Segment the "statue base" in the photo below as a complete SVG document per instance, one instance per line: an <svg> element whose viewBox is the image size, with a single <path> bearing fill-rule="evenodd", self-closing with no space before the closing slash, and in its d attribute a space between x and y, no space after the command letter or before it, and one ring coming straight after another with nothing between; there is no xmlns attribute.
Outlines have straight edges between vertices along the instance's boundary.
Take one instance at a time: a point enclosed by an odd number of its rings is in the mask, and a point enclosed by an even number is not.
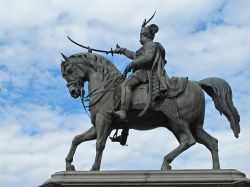
<svg viewBox="0 0 250 187"><path fill-rule="evenodd" d="M246 178L245 174L236 170L229 169L225 170L182 170L160 171L96 171L69 171L57 172L50 177L52 178L48 180L43 184L39 187L69 187L104 186L108 187L134 186L139 187L144 186L148 186L161 187L165 186L178 187L216 187L246 187L250 186L250 180Z"/></svg>

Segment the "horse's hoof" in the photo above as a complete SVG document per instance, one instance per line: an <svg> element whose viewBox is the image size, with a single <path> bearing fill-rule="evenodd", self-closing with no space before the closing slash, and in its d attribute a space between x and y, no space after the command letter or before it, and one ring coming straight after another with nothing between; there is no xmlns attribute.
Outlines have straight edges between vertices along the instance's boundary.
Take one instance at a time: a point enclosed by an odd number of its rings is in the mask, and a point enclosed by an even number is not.
<svg viewBox="0 0 250 187"><path fill-rule="evenodd" d="M169 165L165 166L162 166L161 169L162 171L171 170L172 170L172 167Z"/></svg>
<svg viewBox="0 0 250 187"><path fill-rule="evenodd" d="M75 171L75 166L70 164L71 165L67 165L66 167L66 171Z"/></svg>
<svg viewBox="0 0 250 187"><path fill-rule="evenodd" d="M99 171L101 169L95 168L97 167L93 167L89 170L92 171Z"/></svg>

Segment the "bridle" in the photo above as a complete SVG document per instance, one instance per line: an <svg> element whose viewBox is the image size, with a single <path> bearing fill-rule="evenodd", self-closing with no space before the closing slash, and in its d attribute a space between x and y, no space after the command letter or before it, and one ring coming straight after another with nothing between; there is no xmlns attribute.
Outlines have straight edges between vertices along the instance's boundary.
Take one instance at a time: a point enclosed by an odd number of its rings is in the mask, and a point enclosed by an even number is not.
<svg viewBox="0 0 250 187"><path fill-rule="evenodd" d="M72 68L73 70L72 69L73 79L75 80L71 81L68 81L67 85L65 85L69 88L72 84L75 88L76 86L81 93L80 94L80 95L84 95L84 89L82 89L84 85L84 81L81 79L75 66L77 65L75 63L71 63ZM77 67L81 69L79 66Z"/></svg>
<svg viewBox="0 0 250 187"><path fill-rule="evenodd" d="M88 116L91 118L88 112L87 113L87 108L93 107L95 105L102 99L105 94L109 92L114 91L113 85L118 78L122 76L120 75L119 75L106 81L102 84L90 92L88 95L84 96L85 95L84 86L84 81L80 77L76 68L78 67L80 70L84 71L81 67L76 64L78 63L71 63L72 67L73 79L75 80L67 82L67 87L69 87L72 85L80 90L80 98L84 109ZM96 101L90 105L85 105L85 101L86 102L90 101L90 97L97 95L100 94L101 94L98 99L94 100ZM102 90L100 90L103 86L104 88L108 85L112 85L107 88Z"/></svg>

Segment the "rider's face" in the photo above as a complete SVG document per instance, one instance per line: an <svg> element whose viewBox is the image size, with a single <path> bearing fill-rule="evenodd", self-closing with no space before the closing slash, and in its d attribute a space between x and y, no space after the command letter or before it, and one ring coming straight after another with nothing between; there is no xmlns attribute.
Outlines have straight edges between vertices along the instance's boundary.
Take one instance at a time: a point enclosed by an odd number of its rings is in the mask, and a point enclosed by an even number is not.
<svg viewBox="0 0 250 187"><path fill-rule="evenodd" d="M140 42L143 46L145 43L148 39L146 35L142 33L140 35Z"/></svg>

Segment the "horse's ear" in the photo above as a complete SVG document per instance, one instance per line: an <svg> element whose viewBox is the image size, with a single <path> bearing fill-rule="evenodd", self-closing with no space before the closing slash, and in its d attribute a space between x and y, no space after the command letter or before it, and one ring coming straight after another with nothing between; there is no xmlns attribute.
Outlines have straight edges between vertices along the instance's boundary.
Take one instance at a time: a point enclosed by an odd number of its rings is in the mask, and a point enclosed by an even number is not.
<svg viewBox="0 0 250 187"><path fill-rule="evenodd" d="M64 61L69 61L69 58L65 55L62 53L61 52L62 57L66 60Z"/></svg>

